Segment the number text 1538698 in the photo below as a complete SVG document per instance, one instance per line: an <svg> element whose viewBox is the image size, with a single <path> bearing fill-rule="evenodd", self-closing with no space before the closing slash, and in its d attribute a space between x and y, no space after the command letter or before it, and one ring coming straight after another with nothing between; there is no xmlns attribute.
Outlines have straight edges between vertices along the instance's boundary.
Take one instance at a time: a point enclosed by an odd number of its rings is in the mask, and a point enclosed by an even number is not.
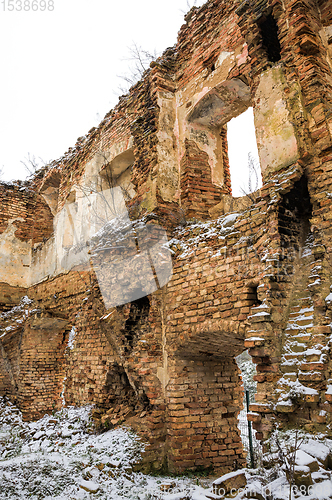
<svg viewBox="0 0 332 500"><path fill-rule="evenodd" d="M54 0L1 0L2 10L10 12L13 11L26 11L24 12L33 11L53 11L55 6L54 5Z"/></svg>

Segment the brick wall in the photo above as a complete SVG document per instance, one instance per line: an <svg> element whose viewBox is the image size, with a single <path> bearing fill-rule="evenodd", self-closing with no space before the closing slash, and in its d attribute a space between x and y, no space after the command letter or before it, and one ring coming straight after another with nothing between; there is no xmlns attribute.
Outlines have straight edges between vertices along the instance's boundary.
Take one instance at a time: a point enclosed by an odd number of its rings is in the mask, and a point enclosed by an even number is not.
<svg viewBox="0 0 332 500"><path fill-rule="evenodd" d="M27 241L31 240L32 244L41 242L45 238L47 239L53 232L53 217L49 208L41 196L30 190L28 185L19 183L15 185L0 184L1 207L0 226L0 234L4 232L8 226L8 220L15 221L15 225L17 229L15 232L15 237L22 241Z"/></svg>
<svg viewBox="0 0 332 500"><path fill-rule="evenodd" d="M169 466L175 470L182 470L195 467L204 467L212 465L226 471L242 466L245 462L242 445L237 426L237 416L242 403L242 392L238 372L238 367L233 359L226 359L212 360L201 358L173 360L170 364L170 379L167 392L168 413L167 426L167 445L169 449ZM188 358L192 354L188 351Z"/></svg>
<svg viewBox="0 0 332 500"><path fill-rule="evenodd" d="M186 150L185 154L182 158L181 165L181 203L187 217L188 218L196 217L202 219L209 217L208 209L220 203L222 197L222 189L212 183L211 174L211 168L208 159L208 155L203 151L201 151L193 141L186 141Z"/></svg>

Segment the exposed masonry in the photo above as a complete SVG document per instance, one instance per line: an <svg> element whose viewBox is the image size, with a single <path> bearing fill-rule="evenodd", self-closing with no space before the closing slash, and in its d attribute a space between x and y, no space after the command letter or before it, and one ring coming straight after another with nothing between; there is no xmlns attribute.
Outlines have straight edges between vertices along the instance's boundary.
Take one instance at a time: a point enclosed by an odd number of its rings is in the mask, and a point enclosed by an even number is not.
<svg viewBox="0 0 332 500"><path fill-rule="evenodd" d="M247 347L257 367L257 395L249 415L260 439L267 438L275 423L332 435L332 393L331 332L332 316L331 270L332 240L332 1L310 0L208 1L202 8L191 8L179 33L177 45L166 52L106 117L71 149L29 181L0 186L0 306L2 311L0 341L0 391L21 407L27 420L63 406L96 403L96 424L107 427L126 421L150 441L147 459L155 468L164 463L173 471L212 465L226 472L246 463L236 420L242 405L242 385L235 359ZM227 122L247 109L253 105L263 184L259 192L240 198L232 198L227 149ZM160 226L167 230L174 272L169 282L160 284L158 270L151 265L136 275L137 254L149 251L147 241L138 241L136 228L144 221L156 242ZM120 220L126 212L139 225L118 232L102 233L110 214L102 214L98 202L109 187L112 193L110 213ZM127 294L138 293L134 299L107 309L104 299L117 300L124 282ZM146 290L142 276L151 271L157 291ZM118 272L104 276L103 287L99 287L101 269L106 265ZM92 232L90 217L102 220Z"/></svg>

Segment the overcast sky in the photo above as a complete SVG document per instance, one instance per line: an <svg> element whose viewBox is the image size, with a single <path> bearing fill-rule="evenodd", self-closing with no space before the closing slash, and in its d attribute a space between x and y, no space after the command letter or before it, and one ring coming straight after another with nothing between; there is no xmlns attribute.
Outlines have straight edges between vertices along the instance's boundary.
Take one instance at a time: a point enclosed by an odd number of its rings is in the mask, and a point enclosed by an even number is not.
<svg viewBox="0 0 332 500"><path fill-rule="evenodd" d="M159 52L175 44L178 30L184 22L183 17L187 7L187 0L168 0L164 2L153 0L57 0L51 1L35 0L36 11L17 11L20 6L20 0L6 0L0 3L1 78L0 89L0 166L4 170L3 179L8 180L26 177L26 172L20 161L31 155L42 158L46 162L58 158L93 126L97 126L106 113L116 104L122 82L118 75L125 74L130 63L128 48L133 42L151 51L155 49ZM196 5L202 5L205 0L198 0Z"/></svg>

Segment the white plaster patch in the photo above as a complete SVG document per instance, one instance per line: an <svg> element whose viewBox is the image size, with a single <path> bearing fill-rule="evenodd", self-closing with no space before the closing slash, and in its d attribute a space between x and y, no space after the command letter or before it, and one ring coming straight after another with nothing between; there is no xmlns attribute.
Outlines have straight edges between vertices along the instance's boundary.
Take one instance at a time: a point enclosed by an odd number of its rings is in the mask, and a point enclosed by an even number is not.
<svg viewBox="0 0 332 500"><path fill-rule="evenodd" d="M229 58L233 53L231 52L222 51L219 56L217 60L215 65L216 67L217 68L221 66L222 66L223 62Z"/></svg>

